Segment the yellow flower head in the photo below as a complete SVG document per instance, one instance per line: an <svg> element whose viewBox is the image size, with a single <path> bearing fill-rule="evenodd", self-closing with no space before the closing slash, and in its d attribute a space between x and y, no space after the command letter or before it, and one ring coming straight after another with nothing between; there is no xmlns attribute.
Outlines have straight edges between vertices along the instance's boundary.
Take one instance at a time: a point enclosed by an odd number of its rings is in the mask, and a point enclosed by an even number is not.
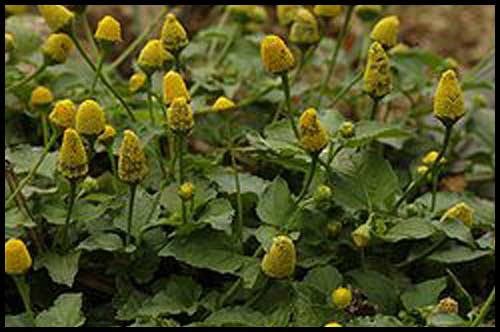
<svg viewBox="0 0 500 332"><path fill-rule="evenodd" d="M43 86L39 86L33 90L31 94L31 105L33 108L46 106L52 103L54 99L54 98L51 91L47 88Z"/></svg>
<svg viewBox="0 0 500 332"><path fill-rule="evenodd" d="M16 239L9 239L5 244L5 273L11 275L20 275L24 274L31 268L32 264L32 259L28 250L25 244L22 240Z"/></svg>
<svg viewBox="0 0 500 332"><path fill-rule="evenodd" d="M438 157L439 157L439 153L436 151L431 151L425 155L422 159L422 163L427 166L430 167L434 166L435 162L436 162ZM442 157L440 163L442 164L446 162L446 159Z"/></svg>
<svg viewBox="0 0 500 332"><path fill-rule="evenodd" d="M67 32L71 31L74 18L74 14L72 12L62 5L38 5L38 8L42 16L49 27L53 32Z"/></svg>
<svg viewBox="0 0 500 332"><path fill-rule="evenodd" d="M129 91L132 95L133 94L145 91L146 90L146 86L147 76L143 72L139 72L132 75L129 81Z"/></svg>
<svg viewBox="0 0 500 332"><path fill-rule="evenodd" d="M132 130L125 130L123 140L119 151L118 172L120 180L130 185L136 185L142 182L146 177L149 171L146 158L143 150L142 143Z"/></svg>
<svg viewBox="0 0 500 332"><path fill-rule="evenodd" d="M453 70L448 70L442 75L435 94L434 101L434 115L444 123L452 125L462 118L465 114L463 93L455 71Z"/></svg>
<svg viewBox="0 0 500 332"><path fill-rule="evenodd" d="M82 103L78 109L76 116L76 129L80 134L90 136L94 135L97 136L101 134L105 130L105 126L106 122L105 115L103 110L99 104L93 100L87 100Z"/></svg>
<svg viewBox="0 0 500 332"><path fill-rule="evenodd" d="M384 48L389 49L393 47L397 44L400 26L400 22L397 16L390 16L382 19L376 24L372 31L370 36L372 40L377 42L381 44Z"/></svg>
<svg viewBox="0 0 500 332"><path fill-rule="evenodd" d="M174 14L171 13L167 15L166 20L163 26L161 34L161 39L163 43L165 48L172 53L177 54L181 51L188 45L189 41L186 31L182 25L178 20Z"/></svg>
<svg viewBox="0 0 500 332"><path fill-rule="evenodd" d="M314 13L318 16L322 17L331 18L333 19L341 15L343 11L343 5L315 5L314 9Z"/></svg>
<svg viewBox="0 0 500 332"><path fill-rule="evenodd" d="M389 94L392 90L392 77L389 59L381 44L377 42L373 42L369 50L367 63L364 75L364 91L369 94L374 98L382 98Z"/></svg>
<svg viewBox="0 0 500 332"><path fill-rule="evenodd" d="M449 297L442 299L439 303L436 309L437 313L454 314L458 314L459 309L459 305L457 301L450 297Z"/></svg>
<svg viewBox="0 0 500 332"><path fill-rule="evenodd" d="M292 276L295 270L296 262L296 253L295 246L292 240L286 236L276 236L273 240L270 250L264 256L261 263L261 268L265 275L271 278L282 279Z"/></svg>
<svg viewBox="0 0 500 332"><path fill-rule="evenodd" d="M194 194L194 185L190 182L186 182L179 187L178 192L179 197L184 201L189 201L193 198Z"/></svg>
<svg viewBox="0 0 500 332"><path fill-rule="evenodd" d="M13 15L17 15L24 14L28 9L28 5L5 5L5 10L6 14Z"/></svg>
<svg viewBox="0 0 500 332"><path fill-rule="evenodd" d="M339 130L341 137L345 138L343 139L348 139L354 137L355 135L355 127L353 123L349 121L345 121L341 126Z"/></svg>
<svg viewBox="0 0 500 332"><path fill-rule="evenodd" d="M284 27L287 27L294 22L297 12L300 8L304 8L300 5L277 5L277 13L279 24Z"/></svg>
<svg viewBox="0 0 500 332"><path fill-rule="evenodd" d="M355 10L356 15L363 21L368 22L372 21L381 15L383 9L382 5L356 5L354 10Z"/></svg>
<svg viewBox="0 0 500 332"><path fill-rule="evenodd" d="M117 134L117 133L114 127L110 125L106 125L103 133L99 136L98 135L97 141L102 144L108 146L112 144Z"/></svg>
<svg viewBox="0 0 500 332"><path fill-rule="evenodd" d="M365 223L357 228L352 234L352 237L353 241L358 248L363 248L367 247L371 237L371 231L369 225Z"/></svg>
<svg viewBox="0 0 500 332"><path fill-rule="evenodd" d="M223 96L218 98L212 107L213 112L220 112L233 110L236 108L236 104L231 100Z"/></svg>
<svg viewBox="0 0 500 332"><path fill-rule="evenodd" d="M331 299L332 297L332 302L336 307L340 309L344 309L348 307L352 302L352 293L350 289L341 287L336 289L332 292Z"/></svg>
<svg viewBox="0 0 500 332"><path fill-rule="evenodd" d="M42 47L42 52L44 56L45 61L48 65L52 65L65 63L69 55L72 51L74 47L74 43L68 35L64 33L54 33L49 36Z"/></svg>
<svg viewBox="0 0 500 332"><path fill-rule="evenodd" d="M319 185L314 194L313 198L316 203L320 203L327 202L331 199L332 195L332 190L329 186L325 185Z"/></svg>
<svg viewBox="0 0 500 332"><path fill-rule="evenodd" d="M264 64L265 69L272 74L282 74L287 72L291 70L295 67L295 61L294 57L292 53L283 40L279 37L274 35L269 36L265 37L261 44L261 57Z"/></svg>
<svg viewBox="0 0 500 332"><path fill-rule="evenodd" d="M139 55L137 63L139 66L146 74L151 75L156 71L165 68L167 64L175 62L173 55L164 48L163 43L159 40L155 39L149 41L142 50Z"/></svg>
<svg viewBox="0 0 500 332"><path fill-rule="evenodd" d="M66 100L61 100L55 103L52 111L49 116L49 120L56 126L62 129L74 128L75 124L75 120L77 111L75 104L69 99L64 99Z"/></svg>
<svg viewBox="0 0 500 332"><path fill-rule="evenodd" d="M97 29L95 33L95 39L100 42L104 42L117 43L122 41L122 37L121 26L117 20L111 16L107 15L99 21Z"/></svg>
<svg viewBox="0 0 500 332"><path fill-rule="evenodd" d="M391 56L404 56L410 54L411 50L411 48L407 45L403 43L399 43L388 51Z"/></svg>
<svg viewBox="0 0 500 332"><path fill-rule="evenodd" d="M323 327L343 327L340 323L336 322L331 322L327 324Z"/></svg>
<svg viewBox="0 0 500 332"><path fill-rule="evenodd" d="M187 133L191 131L194 126L194 120L191 106L184 97L174 99L168 111L168 124L171 129L175 132L182 132Z"/></svg>
<svg viewBox="0 0 500 332"><path fill-rule="evenodd" d="M11 33L5 33L5 52L9 52L15 48L15 44L14 37Z"/></svg>
<svg viewBox="0 0 500 332"><path fill-rule="evenodd" d="M302 147L307 151L313 153L320 153L328 144L329 139L328 134L322 125L318 117L316 110L312 108L310 108L303 113L300 119L300 139Z"/></svg>
<svg viewBox="0 0 500 332"><path fill-rule="evenodd" d="M163 83L164 97L164 103L169 106L174 100L174 99L182 97L185 98L188 103L191 101L190 95L185 83L181 75L174 71L169 71L164 77Z"/></svg>
<svg viewBox="0 0 500 332"><path fill-rule="evenodd" d="M290 36L290 41L296 44L301 45L309 45L318 43L320 39L320 35L318 23L316 19L312 13L308 10L304 8L300 8L296 13L294 22L291 29Z"/></svg>
<svg viewBox="0 0 500 332"><path fill-rule="evenodd" d="M57 168L60 173L66 178L72 180L76 180L85 177L89 170L87 154L81 138L77 131L71 128L65 129L62 145L59 152Z"/></svg>
<svg viewBox="0 0 500 332"><path fill-rule="evenodd" d="M471 208L465 203L461 202L452 207L446 211L444 215L442 216L441 221L445 221L453 218L462 221L465 225L469 226L469 227L473 225L474 221L474 210Z"/></svg>
<svg viewBox="0 0 500 332"><path fill-rule="evenodd" d="M423 176L428 172L429 168L428 166L422 165L418 167L417 168L417 174L421 176Z"/></svg>

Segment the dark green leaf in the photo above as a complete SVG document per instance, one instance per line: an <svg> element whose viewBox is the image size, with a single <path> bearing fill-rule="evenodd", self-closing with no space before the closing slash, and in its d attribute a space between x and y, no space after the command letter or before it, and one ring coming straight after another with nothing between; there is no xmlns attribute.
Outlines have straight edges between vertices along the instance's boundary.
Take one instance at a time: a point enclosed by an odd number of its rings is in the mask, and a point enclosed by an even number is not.
<svg viewBox="0 0 500 332"><path fill-rule="evenodd" d="M55 301L52 307L40 313L36 318L36 323L37 327L78 327L83 325L85 321L85 318L82 313L82 293L72 294L61 294Z"/></svg>
<svg viewBox="0 0 500 332"><path fill-rule="evenodd" d="M419 308L435 304L437 304L440 295L442 291L446 288L447 284L447 280L446 276L441 278L428 280L424 282L418 284L405 291L401 296L402 303L408 311Z"/></svg>

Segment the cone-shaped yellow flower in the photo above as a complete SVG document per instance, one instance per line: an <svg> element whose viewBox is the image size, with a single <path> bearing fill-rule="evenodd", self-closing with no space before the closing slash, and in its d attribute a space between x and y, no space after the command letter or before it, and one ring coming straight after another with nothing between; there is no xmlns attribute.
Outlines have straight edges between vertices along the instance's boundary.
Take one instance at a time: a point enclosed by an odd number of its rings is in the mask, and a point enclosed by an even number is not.
<svg viewBox="0 0 500 332"><path fill-rule="evenodd" d="M344 309L349 306L352 302L352 293L350 289L341 287L336 289L332 292L332 302L336 307L340 309Z"/></svg>
<svg viewBox="0 0 500 332"><path fill-rule="evenodd" d="M164 77L163 83L164 97L164 103L169 106L174 100L174 99L182 97L185 98L188 103L191 101L190 95L185 83L181 75L174 71L169 71Z"/></svg>
<svg viewBox="0 0 500 332"><path fill-rule="evenodd" d="M62 145L59 152L58 159L58 165L57 163L58 170L64 177L70 180L76 180L85 177L88 172L88 159L86 151L80 136L77 131L71 128L65 129Z"/></svg>
<svg viewBox="0 0 500 332"><path fill-rule="evenodd" d="M53 32L68 32L72 29L72 25L74 18L74 14L62 5L38 5L38 8L42 16L49 27Z"/></svg>
<svg viewBox="0 0 500 332"><path fill-rule="evenodd" d="M104 132L97 138L97 141L102 144L108 146L112 144L117 134L117 133L114 127L110 125L106 125L105 128Z"/></svg>
<svg viewBox="0 0 500 332"><path fill-rule="evenodd" d="M15 48L15 44L14 37L11 33L5 33L5 52L9 52Z"/></svg>
<svg viewBox="0 0 500 332"><path fill-rule="evenodd" d="M343 327L340 323L336 322L331 322L327 324L323 327Z"/></svg>
<svg viewBox="0 0 500 332"><path fill-rule="evenodd" d="M6 14L13 15L17 15L24 14L28 9L28 5L5 5L5 8Z"/></svg>
<svg viewBox="0 0 500 332"><path fill-rule="evenodd" d="M294 22L297 12L300 8L304 8L300 5L277 5L277 13L279 24L284 27L287 27Z"/></svg>
<svg viewBox="0 0 500 332"><path fill-rule="evenodd" d="M459 310L459 305L457 301L450 297L448 297L441 300L436 308L437 313L454 314L458 314Z"/></svg>
<svg viewBox="0 0 500 332"><path fill-rule="evenodd" d="M25 244L22 240L16 239L9 239L5 244L5 273L11 275L20 275L24 274L31 268L32 264L32 259L28 250Z"/></svg>
<svg viewBox="0 0 500 332"><path fill-rule="evenodd" d="M146 86L147 76L142 72L139 73L136 73L132 75L129 81L129 91L132 95L133 94L145 91L146 90Z"/></svg>
<svg viewBox="0 0 500 332"><path fill-rule="evenodd" d="M328 134L324 128L321 124L315 109L311 108L303 113L301 117L299 122L300 128L300 139L302 147L307 151L311 153L320 153L328 144L329 139Z"/></svg>
<svg viewBox="0 0 500 332"><path fill-rule="evenodd" d="M372 40L377 42L381 44L384 48L389 49L393 47L397 44L398 40L399 30L400 26L400 22L397 16L390 16L380 20L375 26L372 31L370 36Z"/></svg>
<svg viewBox="0 0 500 332"><path fill-rule="evenodd" d="M155 71L163 69L168 63L173 63L175 60L172 54L171 54L164 48L163 43L159 40L155 39L149 41L145 46L140 53L138 58L137 63L142 70L149 75L153 74Z"/></svg>
<svg viewBox="0 0 500 332"><path fill-rule="evenodd" d="M425 165L429 167L432 167L436 161L439 155L440 154L436 151L431 151L425 155L422 159L422 163ZM446 159L444 158L442 158L440 162L441 164L446 163Z"/></svg>
<svg viewBox="0 0 500 332"><path fill-rule="evenodd" d="M322 17L333 18L331 19L338 17L343 11L343 5L315 5L314 9L314 13L318 16Z"/></svg>
<svg viewBox="0 0 500 332"><path fill-rule="evenodd" d="M353 241L358 248L364 248L368 246L371 236L371 231L369 225L365 223L357 228L352 234L352 237Z"/></svg>
<svg viewBox="0 0 500 332"><path fill-rule="evenodd" d="M447 70L442 76L438 85L434 100L434 115L444 123L452 125L462 118L465 113L463 92L454 70Z"/></svg>
<svg viewBox="0 0 500 332"><path fill-rule="evenodd" d="M33 90L31 96L31 105L33 108L46 106L52 103L54 99L54 98L51 91L47 88L43 86L39 86Z"/></svg>
<svg viewBox="0 0 500 332"><path fill-rule="evenodd" d="M212 110L215 112L220 112L232 110L236 108L236 104L231 100L225 97L219 97L216 101L212 107Z"/></svg>
<svg viewBox="0 0 500 332"><path fill-rule="evenodd" d="M465 203L461 202L452 207L448 210L447 210L443 216L442 215L441 221L443 221L454 218L459 220L469 227L473 225L474 221L474 210L471 208Z"/></svg>
<svg viewBox="0 0 500 332"><path fill-rule="evenodd" d="M355 10L356 15L363 21L368 22L372 21L381 15L383 9L382 5L356 5L354 10Z"/></svg>
<svg viewBox="0 0 500 332"><path fill-rule="evenodd" d="M368 53L368 60L364 75L364 91L369 94L374 98L382 98L389 94L392 90L392 77L389 59L381 44L377 42L373 42Z"/></svg>
<svg viewBox="0 0 500 332"><path fill-rule="evenodd" d="M287 72L291 70L295 67L295 61L294 57L292 53L283 40L279 37L274 35L269 36L265 37L261 44L261 57L265 68L269 73L274 74L282 74Z"/></svg>
<svg viewBox="0 0 500 332"><path fill-rule="evenodd" d="M191 107L188 103L184 97L174 99L168 111L167 115L168 117L168 124L172 131L176 132L180 132L187 133L191 131L194 126L194 120L192 111Z"/></svg>
<svg viewBox="0 0 500 332"><path fill-rule="evenodd" d="M96 136L101 134L105 129L106 122L105 115L103 110L99 104L93 100L87 100L82 103L78 109L76 116L76 129L80 134L90 136L94 135Z"/></svg>
<svg viewBox="0 0 500 332"><path fill-rule="evenodd" d="M53 124L61 129L74 128L75 126L75 122L77 110L75 105L70 99L64 99L66 100L61 100L55 103L52 111L49 116L49 119Z"/></svg>
<svg viewBox="0 0 500 332"><path fill-rule="evenodd" d="M273 239L272 246L262 259L261 268L265 275L271 278L282 279L292 276L295 270L296 262L296 253L295 246L292 240L286 236L278 236Z"/></svg>
<svg viewBox="0 0 500 332"><path fill-rule="evenodd" d="M318 43L320 39L320 35L318 23L316 19L312 13L308 10L304 8L300 8L296 13L294 22L291 29L290 36L290 41L296 44L301 45L310 45Z"/></svg>
<svg viewBox="0 0 500 332"><path fill-rule="evenodd" d="M68 35L64 33L54 33L49 36L42 47L42 51L46 64L53 65L65 63L69 55L72 51L74 47L74 43Z"/></svg>
<svg viewBox="0 0 500 332"><path fill-rule="evenodd" d="M193 198L194 192L194 185L190 182L186 182L179 187L178 192L179 197L184 201L189 201Z"/></svg>
<svg viewBox="0 0 500 332"><path fill-rule="evenodd" d="M108 15L99 21L97 29L95 33L95 38L97 41L104 42L117 43L122 41L122 37L121 26L117 20L111 16Z"/></svg>
<svg viewBox="0 0 500 332"><path fill-rule="evenodd" d="M146 158L143 150L142 143L132 130L126 130L124 133L124 137L119 151L118 172L120 180L130 185L136 185L142 182L146 177L149 171Z"/></svg>
<svg viewBox="0 0 500 332"><path fill-rule="evenodd" d="M163 43L165 48L172 53L177 54L181 51L188 45L189 41L187 34L183 26L178 20L174 14L171 13L167 15L166 20L163 26L161 34L161 39Z"/></svg>

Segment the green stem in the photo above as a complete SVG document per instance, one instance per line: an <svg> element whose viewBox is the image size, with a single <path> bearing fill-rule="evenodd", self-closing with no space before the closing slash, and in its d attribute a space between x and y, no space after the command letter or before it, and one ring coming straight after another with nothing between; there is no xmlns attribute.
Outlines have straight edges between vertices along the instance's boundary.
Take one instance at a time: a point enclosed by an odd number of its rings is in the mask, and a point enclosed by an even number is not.
<svg viewBox="0 0 500 332"><path fill-rule="evenodd" d="M51 139L45 147L44 151L36 163L29 172L27 176L22 180L17 188L12 192L8 198L5 203L5 210L12 201L21 191L31 180L36 173L48 154L56 142L59 135L55 130Z"/></svg>
<svg viewBox="0 0 500 332"><path fill-rule="evenodd" d="M127 248L130 244L131 240L131 233L133 218L134 203L137 186L135 185L130 185L129 209L128 214L127 228L126 241L125 245Z"/></svg>
<svg viewBox="0 0 500 332"><path fill-rule="evenodd" d="M371 121L374 121L376 118L378 107L381 100L380 98L372 98L373 104L372 103L372 108L370 118Z"/></svg>
<svg viewBox="0 0 500 332"><path fill-rule="evenodd" d="M231 161L233 170L236 189L237 206L238 222L236 225L236 231L235 233L237 237L238 242L242 247L243 241L243 224L244 226L243 217L243 207L241 193L241 187L240 183L239 174L236 167L236 160L234 155L234 151L232 149L230 150L231 156Z"/></svg>
<svg viewBox="0 0 500 332"><path fill-rule="evenodd" d="M347 35L348 30L353 14L354 6L349 6L344 23L343 27L340 34L339 39L337 43L328 68L327 73L324 80L321 85L320 91L320 95L318 99L318 106L320 106L322 100L334 71L340 51L341 46L342 46Z"/></svg>
<svg viewBox="0 0 500 332"><path fill-rule="evenodd" d="M433 213L435 209L436 201L437 190L438 182L439 170L439 166L432 175L432 194L431 209L431 213Z"/></svg>
<svg viewBox="0 0 500 332"><path fill-rule="evenodd" d="M39 76L46 70L48 66L44 63L36 70L31 74L26 77L20 82L11 86L7 87L6 90L7 92L11 92L19 89L31 81Z"/></svg>
<svg viewBox="0 0 500 332"><path fill-rule="evenodd" d="M229 16L229 11L225 10L221 17L221 18L218 24L218 29L222 29L225 26ZM217 40L213 38L209 47L208 54L208 58L211 59L213 58L215 50L216 50L217 42Z"/></svg>
<svg viewBox="0 0 500 332"><path fill-rule="evenodd" d="M76 181L70 180L70 192L68 209L67 213L63 230L63 240L62 238L63 247L66 251L69 247L68 240L69 226L73 209L74 204L76 195L76 188L77 186Z"/></svg>
<svg viewBox="0 0 500 332"><path fill-rule="evenodd" d="M149 76L148 75L147 82L147 94L148 104L149 114L152 127L153 126L155 126L155 120L153 111L152 92L152 78Z"/></svg>
<svg viewBox="0 0 500 332"><path fill-rule="evenodd" d="M309 171L306 177L306 180L296 202L295 203L295 207L297 207L300 203L306 196L310 186L313 180L316 170L319 157L318 153L311 156L312 158L312 162L311 162Z"/></svg>
<svg viewBox="0 0 500 332"><path fill-rule="evenodd" d="M98 56L99 52L98 48L91 29L88 18L87 14L86 12L81 15L85 34L91 45L94 56Z"/></svg>
<svg viewBox="0 0 500 332"><path fill-rule="evenodd" d="M359 71L357 75L349 82L347 86L342 89L334 98L334 99L330 108L334 108L337 104L337 103L341 101L347 93L351 90L353 86L359 82L362 78L363 76L363 72Z"/></svg>
<svg viewBox="0 0 500 332"><path fill-rule="evenodd" d="M241 28L239 24L238 23L234 30L229 39L226 43L220 55L214 65L216 68L220 66L226 58L229 53L230 50L234 43L240 35L241 33Z"/></svg>
<svg viewBox="0 0 500 332"><path fill-rule="evenodd" d="M118 174L117 173L117 169L115 157L112 150L112 146L110 146L107 148L108 158L109 158L112 170L112 173L115 178L117 178Z"/></svg>
<svg viewBox="0 0 500 332"><path fill-rule="evenodd" d="M102 68L104 61L104 54L100 54L98 60L97 68L95 74L95 76L93 82L91 86L90 93L90 94L91 99L94 95L96 86L98 81L101 74Z"/></svg>
<svg viewBox="0 0 500 332"><path fill-rule="evenodd" d="M34 314L32 309L30 295L30 291L29 286L25 279L24 275L20 276L13 276L14 281L19 292L25 308L28 318L33 325L35 328L36 324Z"/></svg>
<svg viewBox="0 0 500 332"><path fill-rule="evenodd" d="M484 319L495 299L495 287L494 287L487 299L485 303L481 309L479 314L470 325L469 327L477 327L482 323Z"/></svg>
<svg viewBox="0 0 500 332"><path fill-rule="evenodd" d="M342 145L340 146L335 150L331 149L333 148L333 142L331 142L330 145L329 154L327 164L330 165L332 165L331 164L337 155L341 152L344 147Z"/></svg>
<svg viewBox="0 0 500 332"><path fill-rule="evenodd" d="M289 80L288 73L284 73L282 76L282 86L285 96L285 100L287 108L287 118L288 116L293 131L297 139L300 140L300 137L299 132L292 113L292 106L290 88L290 84Z"/></svg>
<svg viewBox="0 0 500 332"><path fill-rule="evenodd" d="M48 124L47 115L48 114L44 113L42 115L41 113L42 127L43 137L44 147L47 147L49 143L50 138L49 137L49 129Z"/></svg>
<svg viewBox="0 0 500 332"><path fill-rule="evenodd" d="M177 154L179 161L179 186L183 184L185 180L184 176L185 172L184 167L184 146L185 138L184 134L178 134L176 137L178 138L177 143L178 144L177 149ZM187 213L186 204L184 200L182 200L182 213L183 223L186 224L187 222Z"/></svg>

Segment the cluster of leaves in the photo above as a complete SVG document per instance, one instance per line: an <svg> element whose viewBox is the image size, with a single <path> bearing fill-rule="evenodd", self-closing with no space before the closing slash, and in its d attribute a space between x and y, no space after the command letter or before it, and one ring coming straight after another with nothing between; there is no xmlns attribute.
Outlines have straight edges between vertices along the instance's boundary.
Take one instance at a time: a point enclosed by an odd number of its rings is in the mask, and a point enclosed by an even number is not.
<svg viewBox="0 0 500 332"><path fill-rule="evenodd" d="M213 45L223 45L240 26L235 22L211 26L196 34L182 54L190 87L196 87L192 102L194 112L206 109L221 94L238 101L253 97L253 102L230 114L204 114L197 117L185 170L196 188L192 204L192 222L180 223L182 204L177 192L178 184L157 161L157 140L167 145L163 126L149 124L147 99L135 96L126 97L140 123L134 127L144 143L151 171L144 184L138 187L132 233L136 246L130 253L123 241L127 226L128 187L114 181L106 155L96 154L90 166L94 181L86 180L80 189L73 213L70 237L76 246L66 253L47 248L65 221L69 185L56 171L57 150L51 151L21 196L5 208L5 238L25 237L34 258L34 271L29 275L37 326L322 326L333 320L349 326L461 326L474 317L494 284L494 172L495 168L494 111L473 101L478 90L494 90L494 80L476 75L477 71L462 72L467 113L452 138L442 181L459 178L468 181L467 192L438 191L435 211L429 212L431 193L426 186L395 212L392 207L415 176L421 158L430 150L439 150L443 130L433 118L431 100L439 74L447 65L446 59L422 49L412 49L390 59L396 81L393 93L385 100L386 122L363 120L371 99L362 93L361 84L354 85L344 99L332 108L328 102L317 111L331 138L336 137L349 109L349 120L356 120L356 136L334 143L343 147L329 169L318 168L306 200L295 215L295 200L311 162L309 155L299 146L287 120L270 122L283 99L279 81L264 72L258 46L265 35L261 30L246 33L232 42L222 64L206 55ZM29 112L29 98L33 84L5 96L6 173L23 178L42 154L38 120ZM86 99L95 74L78 56L72 56L65 65L54 67L39 78L59 99L70 98L76 102ZM297 269L292 279L272 281L261 272L259 246L268 251L275 236L282 233L293 216L295 223L289 233L297 248ZM335 47L336 39L323 38L310 66L292 87L293 109L306 110L317 96L315 72L321 72ZM43 60L38 50L43 37L32 29L38 17L24 14L6 19L6 30L15 31L16 55L26 65L39 65ZM353 80L363 39L341 50L338 74L344 78L326 91L325 100L331 100ZM12 280L6 279L5 326L29 326ZM120 132L132 126L121 108L102 86L93 97L105 106L108 119ZM447 209L464 201L474 210L475 223L471 228L456 220L443 224L438 220ZM243 247L235 238L238 189L234 182L233 154L238 165L243 221ZM374 226L368 248L360 250L354 245L350 234L369 219ZM354 292L353 304L341 311L330 302L331 292L341 286L349 286ZM432 310L444 296L452 296L461 304L458 314L437 314ZM5 84L19 81L25 74L19 65L5 64ZM332 188L333 195L320 204L313 199L315 189L324 183ZM109 72L119 93L127 95L126 81ZM6 176L5 195L10 196L12 185ZM153 90L160 90L160 76L154 78ZM336 233L331 231L333 224L341 226ZM119 138L112 151L117 155ZM43 243L38 248L33 236Z"/></svg>

